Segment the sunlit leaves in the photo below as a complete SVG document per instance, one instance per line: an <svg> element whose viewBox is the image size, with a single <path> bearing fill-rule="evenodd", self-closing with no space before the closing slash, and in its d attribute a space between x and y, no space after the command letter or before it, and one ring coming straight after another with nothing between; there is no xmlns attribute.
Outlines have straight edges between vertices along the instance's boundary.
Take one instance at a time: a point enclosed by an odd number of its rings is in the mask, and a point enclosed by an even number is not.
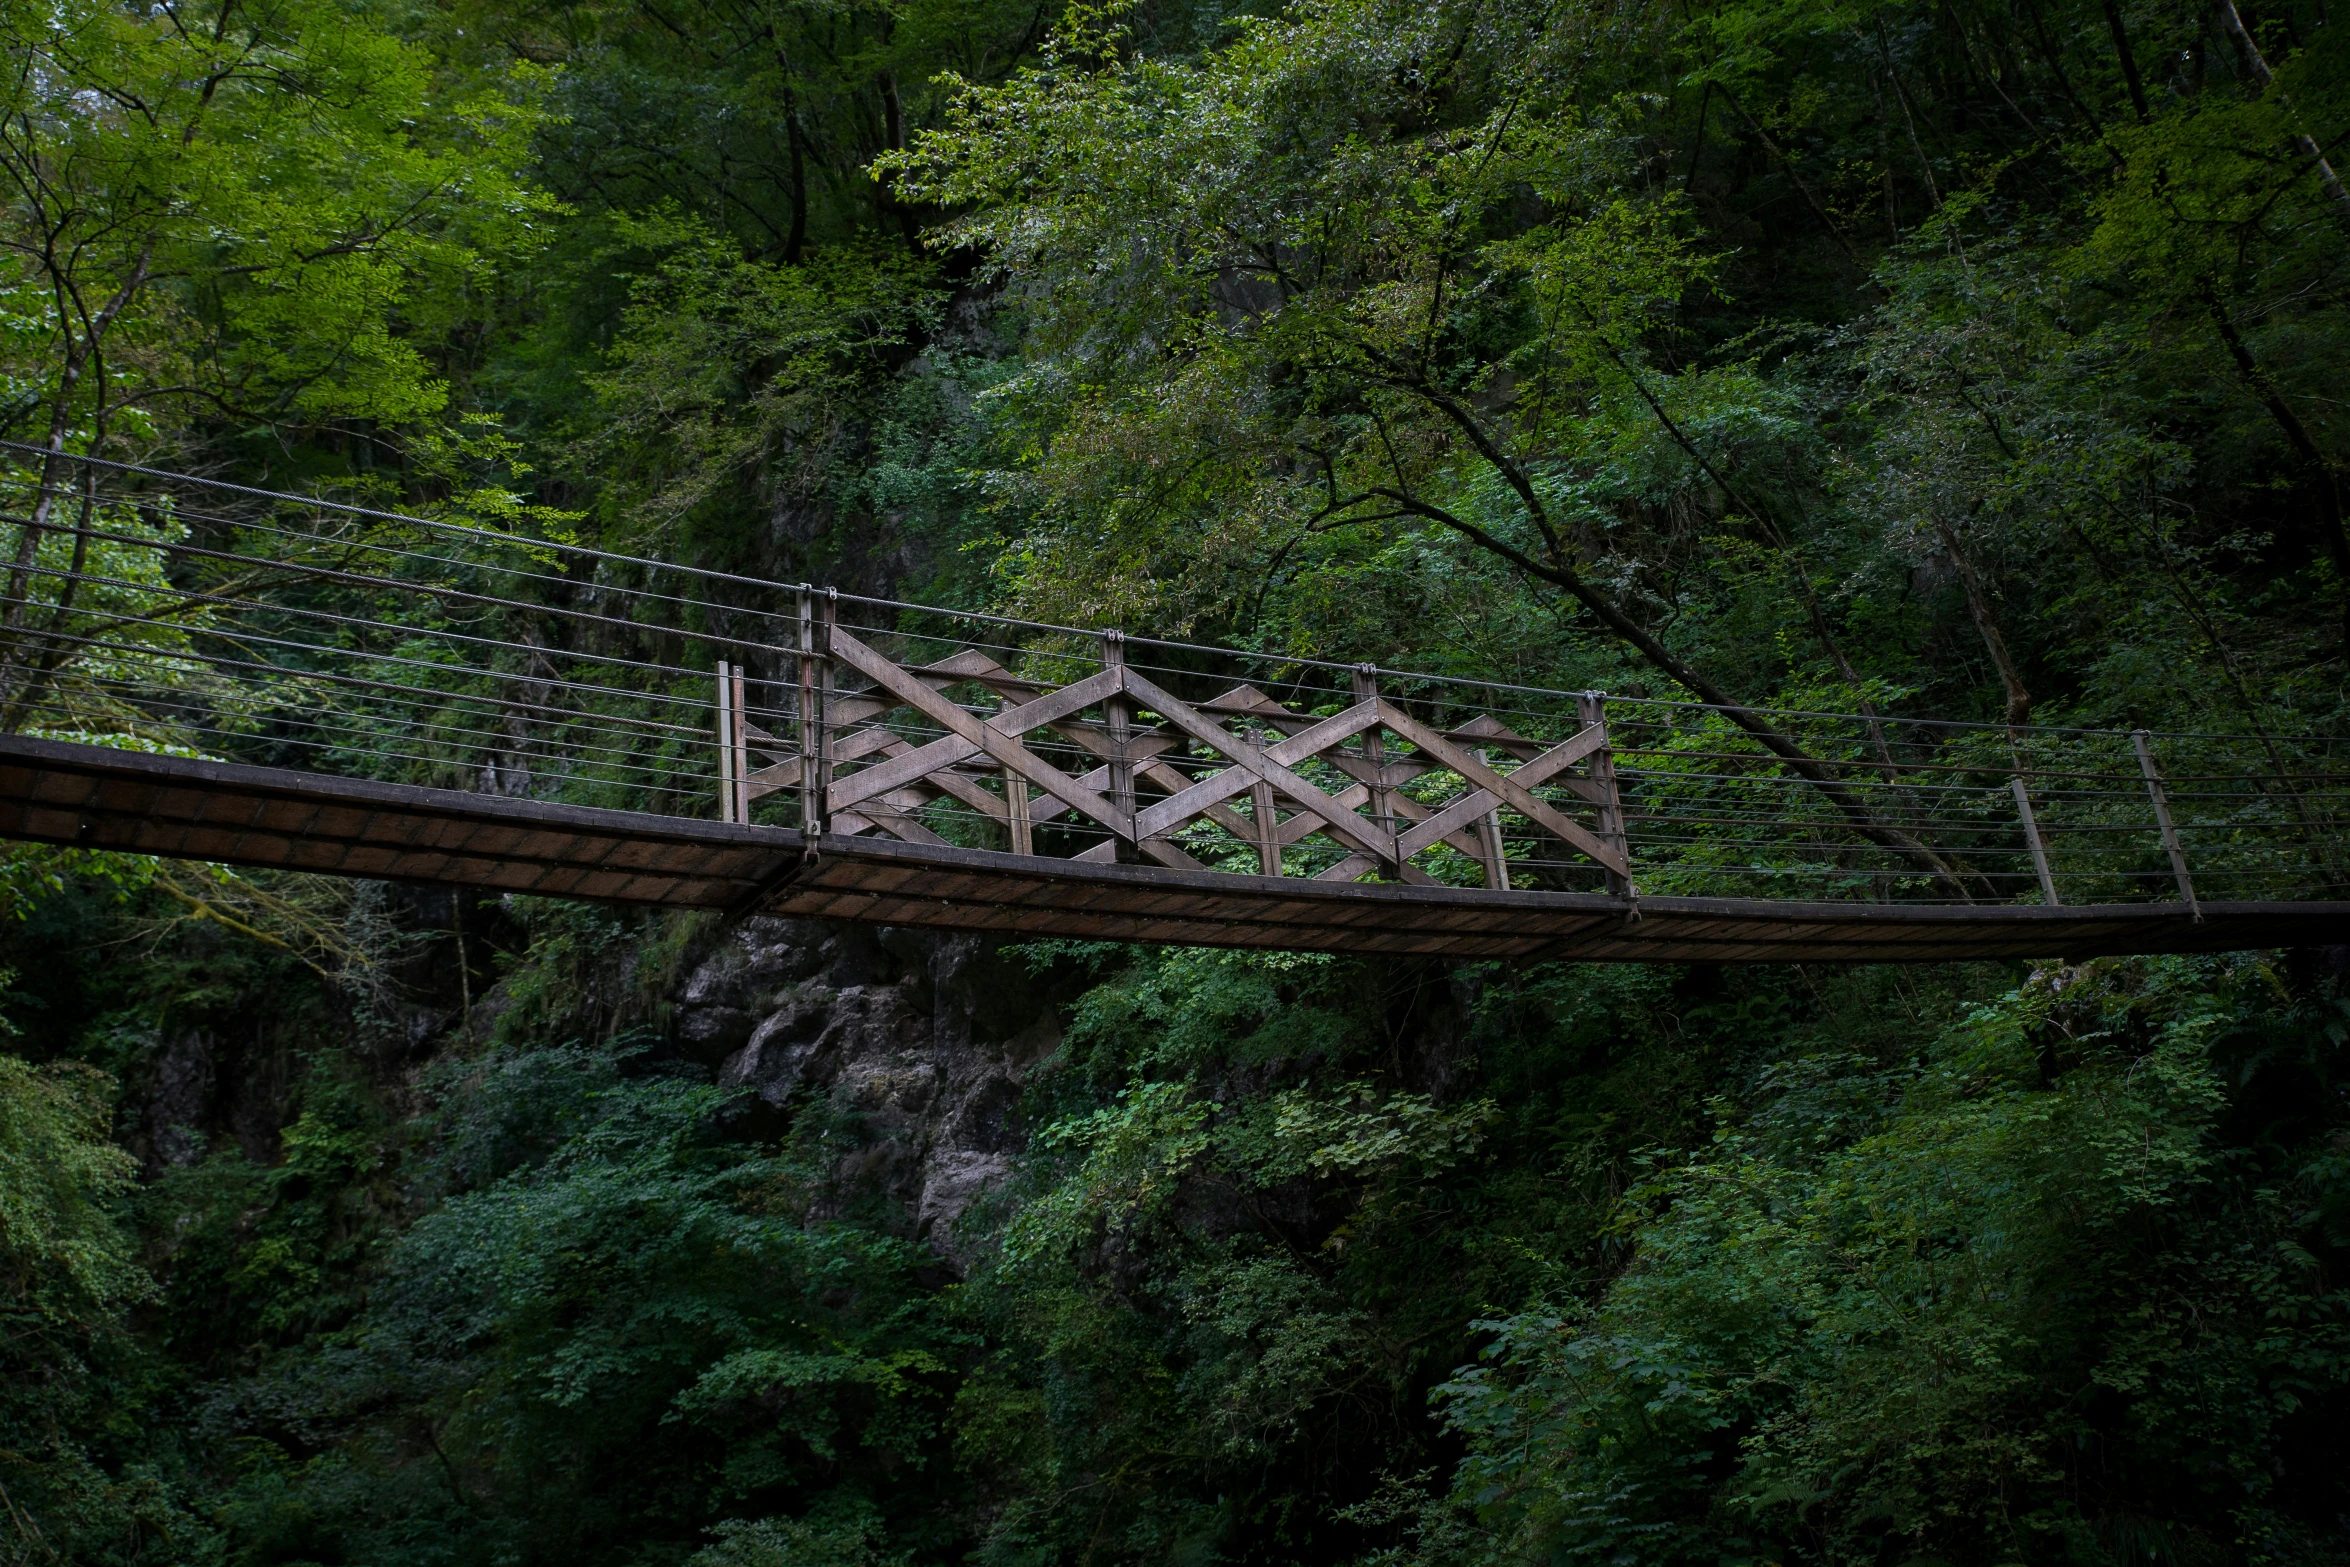
<svg viewBox="0 0 2350 1567"><path fill-rule="evenodd" d="M11 410L39 434L102 431L130 409L185 420L192 412L302 423L331 417L411 422L441 410L447 389L411 334L419 319L464 313L498 259L526 253L541 241L554 209L522 176L544 76L527 66L465 85L437 77L430 56L338 8L283 1L200 17L175 7L13 5L0 12L0 35L26 67L8 78L0 161L7 174L5 249L25 287L53 306L47 329L24 342L38 359L16 373L40 379L40 404Z"/></svg>

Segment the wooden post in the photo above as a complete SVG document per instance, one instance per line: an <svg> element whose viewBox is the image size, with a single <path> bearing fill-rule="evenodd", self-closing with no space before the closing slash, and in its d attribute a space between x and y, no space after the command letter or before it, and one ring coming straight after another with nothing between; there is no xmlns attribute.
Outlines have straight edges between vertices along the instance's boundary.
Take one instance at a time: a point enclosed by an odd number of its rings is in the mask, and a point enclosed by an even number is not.
<svg viewBox="0 0 2350 1567"><path fill-rule="evenodd" d="M733 720L731 778L735 796L732 820L742 824L750 823L749 760L747 730L746 685L742 665L733 665L728 676L730 687L730 709Z"/></svg>
<svg viewBox="0 0 2350 1567"><path fill-rule="evenodd" d="M1018 855L1034 855L1033 826L1030 809L1029 785L1026 779L1007 770L1005 781L1011 852Z"/></svg>
<svg viewBox="0 0 2350 1567"><path fill-rule="evenodd" d="M1033 819L1030 803L1030 785L1026 778L1009 767L1004 767L1003 774L1010 852L1027 857L1035 853L1033 838ZM1000 710L1008 711L1018 704L1012 696L1002 694L999 698Z"/></svg>
<svg viewBox="0 0 2350 1567"><path fill-rule="evenodd" d="M1104 705L1109 731L1109 800L1125 820L1117 839L1121 860L1133 853L1136 800L1130 746L1131 704L1122 692L1111 696ZM1105 670L1125 667L1124 632L1112 631L1101 634L1101 657Z"/></svg>
<svg viewBox="0 0 2350 1567"><path fill-rule="evenodd" d="M1392 803L1392 788L1388 782L1385 762L1382 729L1374 726L1363 733L1364 757L1371 771L1368 787L1371 816L1390 848L1389 858L1400 865L1400 854L1394 850L1400 834L1400 824ZM1355 665L1352 674L1352 692L1357 703L1375 699L1378 695L1375 666L1369 663Z"/></svg>
<svg viewBox="0 0 2350 1567"><path fill-rule="evenodd" d="M2011 786L2045 906L2061 906L2046 856L2044 843L2039 831L2027 787L2021 777L2011 777Z"/></svg>
<svg viewBox="0 0 2350 1567"><path fill-rule="evenodd" d="M1382 728L1376 725L1363 732L1364 756L1372 771L1368 786L1371 814L1388 854L1381 873L1403 880L1404 859L1400 844L1404 824L1393 803L1394 790L1385 760ZM1352 672L1352 691L1357 702L1377 699L1376 666L1368 662L1356 665Z"/></svg>
<svg viewBox="0 0 2350 1567"><path fill-rule="evenodd" d="M815 616L812 587L802 583L799 592L799 647L798 744L801 765L800 800L800 824L804 833L813 834L822 831L822 786L817 755L819 724L815 643Z"/></svg>
<svg viewBox="0 0 2350 1567"><path fill-rule="evenodd" d="M1505 847L1502 836L1498 807L1487 812L1479 825L1478 833L1484 861L1483 872L1487 887L1498 890L1510 890ZM1491 765L1490 753L1482 750L1478 752L1479 760Z"/></svg>
<svg viewBox="0 0 2350 1567"><path fill-rule="evenodd" d="M838 592L836 588L828 588L820 605L816 629L817 698L815 710L817 771L813 800L815 810L814 825L809 829L811 842L829 828L829 787L833 774L833 714L835 690L835 672L832 651L832 633L837 621Z"/></svg>
<svg viewBox="0 0 2350 1567"><path fill-rule="evenodd" d="M1282 873L1282 857L1278 831L1275 795L1270 785L1260 780L1251 785L1252 818L1260 864L1260 875L1278 878ZM1260 735L1260 744L1270 743L1268 735Z"/></svg>
<svg viewBox="0 0 2350 1567"><path fill-rule="evenodd" d="M2172 865L2180 894L2198 923L2202 919L2183 848L2167 808L2166 792L2150 751L2148 731L2135 730L2131 737L2150 795L2159 831Z"/></svg>
<svg viewBox="0 0 2350 1567"><path fill-rule="evenodd" d="M716 663L716 717L719 772L719 803L722 822L731 823L737 819L734 814L737 792L734 770L734 726L732 706L733 688L729 677L730 665L724 659Z"/></svg>
<svg viewBox="0 0 2350 1567"><path fill-rule="evenodd" d="M1584 728L1597 727L1602 731L1602 742L1589 761L1589 777L1602 796L1597 804L1597 835L1618 852L1628 867L1631 862L1627 830L1613 758L1612 746L1606 738L1605 694L1586 691L1578 696L1578 716ZM1608 892L1636 902L1637 890L1631 878L1609 872L1605 873Z"/></svg>

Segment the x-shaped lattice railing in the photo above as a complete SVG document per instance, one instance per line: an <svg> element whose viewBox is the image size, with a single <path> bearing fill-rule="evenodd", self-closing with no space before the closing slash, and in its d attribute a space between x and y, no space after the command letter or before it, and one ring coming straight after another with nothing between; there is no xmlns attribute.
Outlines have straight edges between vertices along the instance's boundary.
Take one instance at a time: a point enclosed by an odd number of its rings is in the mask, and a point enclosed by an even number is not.
<svg viewBox="0 0 2350 1567"><path fill-rule="evenodd" d="M1375 690L1368 671L1357 672L1353 704L1328 717L1296 713L1246 683L1195 705L1125 664L1121 640L1106 637L1102 670L1055 688L1014 674L976 649L905 668L838 626L803 622L799 739L792 743L748 722L741 671L720 666L723 815L747 821L752 799L784 789L800 795L802 820L843 835L879 831L911 842L944 843L915 813L946 797L1002 826L1014 854L1035 854L1035 828L1069 814L1108 833L1076 860L1142 859L1185 869L1208 869L1177 840L1205 822L1256 848L1261 874L1282 875L1284 850L1319 835L1341 852L1315 879L1344 882L1373 874L1410 884L1434 881L1413 857L1442 844L1477 862L1488 887L1510 886L1499 817L1507 809L1600 867L1613 891L1630 896L1632 885L1604 712L1597 697L1584 698L1578 731L1547 747L1484 715L1446 731L1429 726ZM1462 792L1446 801L1421 801L1403 786L1438 770L1458 777ZM1030 745L1041 731L1095 764L1079 774L1062 769ZM946 694L962 684L992 692L1000 707L977 714ZM944 733L916 742L885 722L907 710ZM1537 791L1557 788L1593 808L1588 828ZM834 668L864 677L871 689L847 695L828 691Z"/></svg>

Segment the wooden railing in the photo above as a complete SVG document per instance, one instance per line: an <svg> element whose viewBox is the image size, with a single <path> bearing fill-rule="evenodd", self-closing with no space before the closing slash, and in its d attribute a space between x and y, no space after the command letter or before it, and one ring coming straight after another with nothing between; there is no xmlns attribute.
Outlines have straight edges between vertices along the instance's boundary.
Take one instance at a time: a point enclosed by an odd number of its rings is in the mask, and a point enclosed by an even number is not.
<svg viewBox="0 0 2350 1567"><path fill-rule="evenodd" d="M1600 699L1588 696L1586 721L1566 739L1544 746L1485 714L1441 733L1378 694L1375 671L1355 670L1351 704L1327 716L1296 712L1247 682L1188 703L1125 662L1120 635L1103 636L1098 671L1059 687L1016 675L985 653L966 649L925 665L901 666L837 623L834 598L803 591L804 665L841 669L866 682L864 690L823 703L812 666L802 679L795 739L787 741L755 723L739 667L721 663L717 682L724 819L751 821L753 802L772 793L792 796L796 822L837 834L880 832L912 843L949 841L921 818L926 807L949 801L1000 832L1010 853L1035 854L1038 827L1078 823L1102 836L1071 859L1144 861L1193 870L1211 868L1188 847L1247 845L1259 875L1281 876L1302 848L1317 880L1381 879L1436 885L1414 858L1442 846L1476 867L1484 886L1511 886L1499 814L1506 809L1599 868L1628 896L1632 883ZM1439 806L1422 802L1407 786L1442 770L1461 787ZM904 732L906 719L940 731L919 743ZM1051 755L1032 736L1058 741Z"/></svg>

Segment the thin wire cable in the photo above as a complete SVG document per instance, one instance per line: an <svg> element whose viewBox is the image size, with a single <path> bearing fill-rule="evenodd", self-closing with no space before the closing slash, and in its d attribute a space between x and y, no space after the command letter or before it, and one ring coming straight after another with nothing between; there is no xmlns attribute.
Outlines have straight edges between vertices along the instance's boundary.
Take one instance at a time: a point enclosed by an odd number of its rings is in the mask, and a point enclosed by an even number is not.
<svg viewBox="0 0 2350 1567"><path fill-rule="evenodd" d="M123 653L158 663L180 663L215 668L233 668L277 676L290 685L318 682L412 695L430 695L450 703L475 702L572 718L583 716L579 710L483 693L449 692L436 687L408 686L324 670L304 670L274 664L108 643L91 638L59 633L60 638L111 652ZM639 728L663 730L675 735L706 739L708 733L699 727L672 724L657 720L604 715ZM638 693L608 692L612 694L644 698ZM447 667L425 664L421 667L438 668Z"/></svg>
<svg viewBox="0 0 2350 1567"><path fill-rule="evenodd" d="M255 487L1 440L0 448L38 459L71 462L285 504L388 521L448 534L627 565L770 591L799 591L792 585L484 528ZM1289 668L1308 668L1347 673L1366 667L1374 675L1445 686L1564 699L1582 694L1475 677L1435 675L1290 654L1213 646L1128 634L1127 645L1158 647ZM1055 635L1099 638L1102 630L1023 620L982 611L921 604L825 589L837 602L863 604L903 613L1008 626ZM2008 726L1985 722L1897 717L1878 721L1990 736L2011 734ZM1720 704L1609 696L1609 702L1662 711L1723 714ZM1737 709L1760 718L1805 718L1867 724L1865 716L1754 706ZM2149 731L2152 738L2277 742L2287 738L2248 733ZM2048 735L2117 736L2127 732L2041 724L2023 732ZM62 535L74 531L68 524L52 523L43 526Z"/></svg>
<svg viewBox="0 0 2350 1567"><path fill-rule="evenodd" d="M460 769L479 771L478 764L457 758L391 750L369 750L360 754L372 759L409 761L440 770ZM348 744L335 740L309 740L293 735L274 735L261 738L269 745L324 751L350 751ZM693 797L699 792L689 787L658 784L634 784L627 787L647 793ZM580 778L575 774L541 771L539 775L559 778L566 782L595 784L597 780Z"/></svg>
<svg viewBox="0 0 2350 1567"><path fill-rule="evenodd" d="M670 627L647 627L645 623L578 610L485 594L449 584L420 583L397 578L352 572L336 568L272 559L264 560L191 544L170 545L175 552L200 558L267 567L341 585L410 594L570 619L576 623L616 628L637 633L653 630L694 640L711 640L726 648L755 647L781 655L796 656L796 649ZM132 584L141 591L161 591L152 584Z"/></svg>
<svg viewBox="0 0 2350 1567"><path fill-rule="evenodd" d="M223 722L225 715L216 707L159 699L155 687L142 685L121 676L80 676L86 684L139 695L123 697L142 712L177 711L191 715L189 722L201 732L206 730L223 740L236 736L265 747L279 743L285 736L268 728L235 728ZM641 753L612 747L593 747L548 736L544 758L558 760L591 751L632 760L588 764L599 768L640 772L652 777L676 777L680 769L632 759ZM511 756L530 754L524 749L533 743L499 731L458 728L436 720L409 725L422 731L426 744L441 736L478 736L483 743L464 747L484 754ZM255 725L303 724L322 729L331 719L366 720L377 715L345 709L305 714L278 710L254 717ZM364 757L396 754L419 760L415 753L394 753L356 744L348 735L329 744L329 748Z"/></svg>
<svg viewBox="0 0 2350 1567"><path fill-rule="evenodd" d="M710 672L679 666L668 666L537 647L433 629L307 611L301 608L256 601L244 606L263 614L313 618L391 633L405 640L460 641L504 650L560 654L590 662L639 669L683 679L709 679ZM135 615L94 606L75 606L71 614L153 627L185 635L214 635L332 653L336 655L400 661L397 656L364 649L300 642L234 626L170 621L151 615ZM492 670L481 666L432 664L428 667L501 679L521 679L564 684L575 688L624 692L630 688L595 686L517 671ZM48 628L24 633L32 641L70 639L70 633ZM51 607L47 603L0 594L0 604ZM688 698L672 698L681 703L715 708L715 702ZM141 586L138 591L167 591Z"/></svg>
<svg viewBox="0 0 2350 1567"><path fill-rule="evenodd" d="M458 556L444 556L336 535L323 536L252 519L173 507L174 521L191 519L311 545L367 552L475 572L496 572L521 581L541 583L570 592L622 595L636 601L668 604L690 609L716 610L796 623L795 612L771 611L714 600L689 598L647 589L529 571L514 566ZM81 526L51 523L41 525L44 531L59 532L165 552L199 553L210 549L184 540L162 540ZM258 566L297 567L300 563L274 557L228 554L227 558ZM675 631L679 634L734 641L719 632L697 633L684 627L647 627ZM0 511L0 521L31 527L30 517ZM561 613L560 607L522 599L516 604ZM125 497L115 497L113 504L136 504ZM768 584L797 593L790 585Z"/></svg>

